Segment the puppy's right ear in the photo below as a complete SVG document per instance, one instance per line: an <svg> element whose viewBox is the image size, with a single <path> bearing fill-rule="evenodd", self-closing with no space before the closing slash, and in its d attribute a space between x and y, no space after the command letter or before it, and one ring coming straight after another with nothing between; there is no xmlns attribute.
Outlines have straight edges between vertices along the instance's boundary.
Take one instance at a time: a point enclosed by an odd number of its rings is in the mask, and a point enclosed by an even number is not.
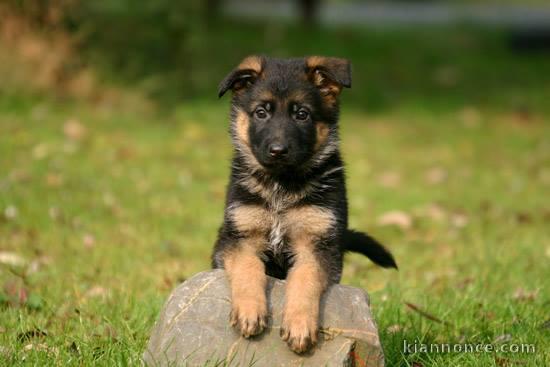
<svg viewBox="0 0 550 367"><path fill-rule="evenodd" d="M224 78L219 85L218 92L218 97L222 97L230 88L234 92L244 89L253 84L254 82L261 73L263 68L264 58L260 56L248 56L240 63L236 69L235 69Z"/></svg>

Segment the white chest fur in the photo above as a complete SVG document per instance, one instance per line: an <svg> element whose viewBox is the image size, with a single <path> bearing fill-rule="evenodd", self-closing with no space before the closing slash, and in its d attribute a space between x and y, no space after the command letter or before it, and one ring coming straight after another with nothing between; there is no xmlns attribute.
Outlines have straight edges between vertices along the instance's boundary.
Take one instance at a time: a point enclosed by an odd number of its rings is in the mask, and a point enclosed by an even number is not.
<svg viewBox="0 0 550 367"><path fill-rule="evenodd" d="M273 219L270 230L268 238L268 249L276 255L281 253L284 247L284 238L286 230L286 226L284 225L284 221L281 217L283 216L279 213L275 213L272 217Z"/></svg>

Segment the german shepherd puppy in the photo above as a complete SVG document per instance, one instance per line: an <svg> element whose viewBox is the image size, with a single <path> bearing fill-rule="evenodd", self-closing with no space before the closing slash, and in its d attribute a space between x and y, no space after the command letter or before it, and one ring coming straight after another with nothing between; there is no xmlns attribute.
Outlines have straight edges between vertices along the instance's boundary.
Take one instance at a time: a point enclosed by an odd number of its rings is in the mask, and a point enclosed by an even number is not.
<svg viewBox="0 0 550 367"><path fill-rule="evenodd" d="M230 283L232 298L231 324L245 337L260 334L267 325L266 274L287 280L284 311L280 332L282 338L294 352L303 353L317 342L320 297L328 285L340 282L344 251L361 252L382 267L397 267L392 255L381 245L368 235L348 229L348 216L343 162L339 150L338 126L339 104L338 98L343 87L351 87L351 65L344 59L317 56L292 59L279 59L256 56L246 57L219 85L220 98L229 90L233 91L230 132L234 149L224 217L212 258L213 268L225 268Z"/></svg>

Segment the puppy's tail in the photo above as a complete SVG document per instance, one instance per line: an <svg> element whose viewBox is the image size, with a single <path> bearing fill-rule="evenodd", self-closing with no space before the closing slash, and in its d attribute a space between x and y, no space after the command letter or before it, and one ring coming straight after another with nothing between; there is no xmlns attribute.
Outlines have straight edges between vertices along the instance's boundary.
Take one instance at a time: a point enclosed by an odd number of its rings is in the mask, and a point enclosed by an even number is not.
<svg viewBox="0 0 550 367"><path fill-rule="evenodd" d="M397 269L398 267L392 254L381 244L375 239L364 233L348 229L344 232L343 241L345 251L357 252L363 254L376 264L386 268L393 268Z"/></svg>

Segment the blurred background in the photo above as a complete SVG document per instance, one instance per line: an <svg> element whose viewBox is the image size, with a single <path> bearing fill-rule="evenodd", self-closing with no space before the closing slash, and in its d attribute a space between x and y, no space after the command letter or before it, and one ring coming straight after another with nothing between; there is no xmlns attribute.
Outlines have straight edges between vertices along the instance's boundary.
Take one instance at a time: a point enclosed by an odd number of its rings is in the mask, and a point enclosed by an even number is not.
<svg viewBox="0 0 550 367"><path fill-rule="evenodd" d="M353 88L342 93L341 146L347 166L351 226L372 233L392 250L400 266L399 272L381 270L359 255L347 255L342 282L368 290L389 366L511 365L550 365L548 303L550 239L550 6L547 0L403 0L399 1L303 0L186 0L0 0L0 360L7 365L138 364L151 327L167 295L181 281L210 267L210 254L222 216L231 152L228 130L229 98L217 99L217 83L248 54L282 57L321 55L349 58L353 65ZM403 339L452 343L535 343L535 354L403 354Z"/></svg>
<svg viewBox="0 0 550 367"><path fill-rule="evenodd" d="M141 1L5 0L2 5L2 66L3 94L23 87L41 89L75 97L96 100L107 99L102 83L128 86L159 102L175 104L198 98L212 98L219 79L246 54L257 53L283 57L316 54L329 54L350 58L354 64L354 89L346 97L347 102L363 108L385 108L397 105L428 101L441 105L465 103L498 104L526 109L535 104L545 105L537 92L548 86L539 79L545 78L550 37L550 10L545 0L512 1L409 0L405 1L298 0L276 1L243 0L173 1Z"/></svg>

